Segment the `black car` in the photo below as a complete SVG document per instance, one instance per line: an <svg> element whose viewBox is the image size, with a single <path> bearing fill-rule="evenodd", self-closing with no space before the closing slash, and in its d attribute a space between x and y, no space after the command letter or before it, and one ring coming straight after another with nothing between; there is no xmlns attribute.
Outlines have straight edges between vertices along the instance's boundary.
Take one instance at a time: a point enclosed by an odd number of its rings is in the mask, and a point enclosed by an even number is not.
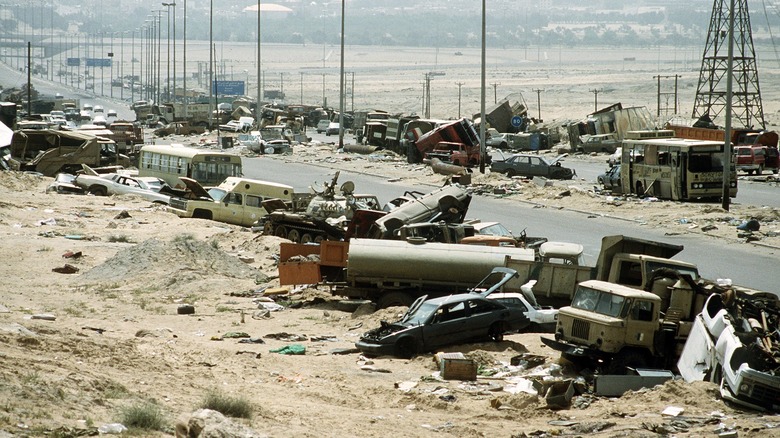
<svg viewBox="0 0 780 438"><path fill-rule="evenodd" d="M505 173L508 177L517 176L521 176L531 178L538 176L553 179L567 180L572 179L575 174L574 170L561 166L561 160L568 155L564 154L551 161L542 156L530 154L515 154L504 160L494 160L491 165L491 172Z"/></svg>
<svg viewBox="0 0 780 438"><path fill-rule="evenodd" d="M406 358L444 346L488 338L498 342L502 340L504 333L521 331L530 325L530 320L521 309L510 308L500 303L484 297L517 274L514 270L503 268L496 268L490 276L502 276L501 281L484 292L474 293L480 290L479 285L472 292L429 299L424 295L415 301L401 320L391 323L383 321L380 327L364 333L356 345L365 355L393 355Z"/></svg>
<svg viewBox="0 0 780 438"><path fill-rule="evenodd" d="M618 193L621 192L620 169L622 167L619 165L615 165L607 170L605 173L601 174L597 177L597 182L604 187L605 190L607 190Z"/></svg>

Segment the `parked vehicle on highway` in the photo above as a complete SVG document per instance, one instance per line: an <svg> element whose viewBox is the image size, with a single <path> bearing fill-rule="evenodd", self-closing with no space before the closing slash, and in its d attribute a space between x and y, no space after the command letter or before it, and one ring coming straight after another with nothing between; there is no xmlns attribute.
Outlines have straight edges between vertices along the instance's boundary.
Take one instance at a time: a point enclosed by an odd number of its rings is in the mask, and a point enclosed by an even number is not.
<svg viewBox="0 0 780 438"><path fill-rule="evenodd" d="M330 122L325 132L327 136L334 135L338 135L340 127L338 122Z"/></svg>
<svg viewBox="0 0 780 438"><path fill-rule="evenodd" d="M254 124L254 119L251 117L241 117L237 120L231 120L225 124L219 125L219 129L224 131L237 132L249 132Z"/></svg>
<svg viewBox="0 0 780 438"><path fill-rule="evenodd" d="M327 119L321 119L317 124L316 129L317 133L322 133L326 132L331 122Z"/></svg>
<svg viewBox="0 0 780 438"><path fill-rule="evenodd" d="M761 146L735 146L733 149L735 163L737 171L745 171L751 176L754 172L759 175L763 173L765 161L765 147Z"/></svg>
<svg viewBox="0 0 780 438"><path fill-rule="evenodd" d="M519 308L510 308L494 300L484 298L518 274L512 270L498 273L501 279L481 294L471 292L428 299L426 295L419 297L400 320L392 323L382 321L380 327L364 333L355 345L366 355L393 355L406 358L444 346L489 338L497 342L502 342L504 333L519 331L531 325L528 318ZM474 288L479 290L484 281L496 280L495 271Z"/></svg>
<svg viewBox="0 0 780 438"><path fill-rule="evenodd" d="M621 143L616 133L604 134L592 135L586 138L584 142L580 143L577 147L577 151L584 153L599 152L614 153Z"/></svg>
<svg viewBox="0 0 780 438"><path fill-rule="evenodd" d="M503 173L510 177L517 176L521 176L531 178L536 176L554 179L568 180L573 178L575 173L572 169L561 166L561 160L569 154L562 154L550 162L543 156L528 154L515 154L505 160L494 160L491 164L491 172Z"/></svg>
<svg viewBox="0 0 780 438"><path fill-rule="evenodd" d="M597 178L597 182L607 190L614 192L620 193L621 189L620 170L621 166L619 164L610 168L601 174Z"/></svg>

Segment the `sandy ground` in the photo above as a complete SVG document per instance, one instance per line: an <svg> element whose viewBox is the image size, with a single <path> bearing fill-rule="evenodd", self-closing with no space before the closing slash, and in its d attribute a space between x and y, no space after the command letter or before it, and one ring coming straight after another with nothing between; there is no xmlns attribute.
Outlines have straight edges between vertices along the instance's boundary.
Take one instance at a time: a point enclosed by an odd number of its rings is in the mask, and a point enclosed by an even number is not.
<svg viewBox="0 0 780 438"><path fill-rule="evenodd" d="M268 436L428 436L435 431L442 436L714 436L725 430L736 430L739 436L780 436L780 417L736 409L720 400L716 386L707 383L687 384L677 381L610 399L585 394L576 398L573 408L549 410L543 397L514 391L518 376L544 382L578 375L540 342L538 334L510 334L504 341L454 346L444 351L462 351L496 374L470 382L439 380L432 353L405 360L385 357L366 362L359 354L332 354L336 349L352 347L362 332L398 315L403 308L384 309L372 314L344 313L327 290L301 289L275 299L286 308L264 315L258 303L262 288L278 286L275 257L281 239L210 221L183 220L133 197L99 197L43 193L51 179L5 172L0 174L0 231L4 243L0 250L8 274L0 301L0 436L75 436L107 423L121 422L121 408L149 400L162 408L169 426L162 432L137 431L135 436L169 436L176 418L194 411L211 390L249 400L255 416L241 422ZM741 206L727 214L712 205L625 200L594 192L590 184L576 181L545 188L497 175L474 175L476 186L512 187L510 198L555 208L562 206L624 217L683 233L702 232L690 225L718 224L710 234L737 241L735 229L726 219L763 215L764 230L778 229L777 211ZM445 178L423 167L373 156L335 154L329 144L296 146L294 155L275 159L314 162L437 183ZM510 359L524 352L542 356L545 364L529 370L510 366ZM305 356L289 356L269 351L295 342L306 346ZM680 418L661 414L668 406L684 408ZM176 314L182 303L195 305L194 315ZM70 275L51 271L69 264L79 271ZM242 343L236 332L264 343ZM765 243L777 245L777 237L764 237Z"/></svg>

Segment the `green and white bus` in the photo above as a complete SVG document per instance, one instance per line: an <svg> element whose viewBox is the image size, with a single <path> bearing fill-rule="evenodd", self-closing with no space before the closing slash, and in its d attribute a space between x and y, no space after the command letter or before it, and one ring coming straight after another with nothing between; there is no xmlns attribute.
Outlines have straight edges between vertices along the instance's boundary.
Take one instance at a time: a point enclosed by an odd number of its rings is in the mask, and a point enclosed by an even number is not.
<svg viewBox="0 0 780 438"><path fill-rule="evenodd" d="M240 156L233 154L205 149L190 148L179 144L170 145L147 145L141 148L138 162L139 176L147 176L163 178L171 187L180 188L186 187L178 177L186 177L194 179L204 186L216 186L229 177L242 177L242 164Z"/></svg>

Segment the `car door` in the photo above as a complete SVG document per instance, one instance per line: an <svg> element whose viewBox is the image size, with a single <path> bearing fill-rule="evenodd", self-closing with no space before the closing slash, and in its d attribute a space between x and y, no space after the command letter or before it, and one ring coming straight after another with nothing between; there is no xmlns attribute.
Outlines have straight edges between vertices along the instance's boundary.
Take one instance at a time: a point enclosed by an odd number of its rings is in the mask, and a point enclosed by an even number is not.
<svg viewBox="0 0 780 438"><path fill-rule="evenodd" d="M546 163L542 161L541 157L528 157L529 159L528 176L541 176L548 177L549 169Z"/></svg>
<svg viewBox="0 0 780 438"><path fill-rule="evenodd" d="M243 212L244 208L243 203L243 198L242 194L230 192L222 199L222 207L215 209L214 220L229 223L236 225L242 225L243 219Z"/></svg>
<svg viewBox="0 0 780 438"><path fill-rule="evenodd" d="M525 156L514 156L513 159L512 167L516 170L517 174L523 176L530 176L530 166L529 157Z"/></svg>
<svg viewBox="0 0 780 438"><path fill-rule="evenodd" d="M464 302L459 301L454 303L442 304L437 310L432 318L423 328L423 340L425 349L430 350L449 345L460 343L469 338L469 334L467 330L468 318Z"/></svg>

